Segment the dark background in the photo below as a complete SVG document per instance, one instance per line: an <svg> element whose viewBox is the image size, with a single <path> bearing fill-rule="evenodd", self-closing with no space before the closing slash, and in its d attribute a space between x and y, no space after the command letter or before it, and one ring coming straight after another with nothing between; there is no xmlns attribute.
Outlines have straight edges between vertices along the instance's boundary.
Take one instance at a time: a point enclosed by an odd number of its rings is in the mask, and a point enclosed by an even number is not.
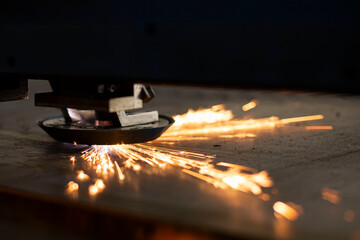
<svg viewBox="0 0 360 240"><path fill-rule="evenodd" d="M248 1L175 1L41 1L12 1L0 3L0 79L3 81L22 78L49 79L59 81L102 81L139 82L215 86L322 90L359 93L360 63L360 1L313 0L273 1L252 0Z"/></svg>

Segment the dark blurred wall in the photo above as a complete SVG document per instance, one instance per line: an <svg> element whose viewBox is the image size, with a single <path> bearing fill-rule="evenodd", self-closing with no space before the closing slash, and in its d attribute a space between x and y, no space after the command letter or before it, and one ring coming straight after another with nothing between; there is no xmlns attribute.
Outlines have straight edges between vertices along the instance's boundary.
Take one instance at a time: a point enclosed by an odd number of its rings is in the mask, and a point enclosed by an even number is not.
<svg viewBox="0 0 360 240"><path fill-rule="evenodd" d="M276 88L301 88L360 92L360 1L313 0L263 1L258 0L244 1L178 1L71 1L26 1L0 2L0 75L4 81L8 76L21 78L70 79L84 79L88 81L96 79L158 83L208 85L212 84L245 87Z"/></svg>

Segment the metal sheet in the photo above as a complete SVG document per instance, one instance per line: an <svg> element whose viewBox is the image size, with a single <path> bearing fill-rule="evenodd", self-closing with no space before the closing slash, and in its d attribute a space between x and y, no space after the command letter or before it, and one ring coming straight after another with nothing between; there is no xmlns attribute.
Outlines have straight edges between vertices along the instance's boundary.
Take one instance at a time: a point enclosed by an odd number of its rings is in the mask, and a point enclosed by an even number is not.
<svg viewBox="0 0 360 240"><path fill-rule="evenodd" d="M278 190L277 194L269 192L271 199L266 202L253 195L231 190L221 190L183 173L180 169L173 167L162 169L146 167L140 172L126 172L128 180L120 184L116 179L110 177L104 180L106 187L103 193L95 197L89 196L88 187L100 176L89 170L90 180L81 182L77 198L73 198L64 194L66 184L77 177L78 171L88 164L80 159L74 164L68 160L72 156L80 156L83 147L54 141L35 125L36 119L58 113L54 109L34 108L32 102L0 103L0 147L0 184L2 217L16 213L18 217L27 219L26 224L38 229L48 226L59 234L65 230L80 232L80 236L102 236L101 233L116 232L120 237L122 231L134 233L131 237L160 239L159 235L169 234L170 229L181 231L172 237L181 236L182 231L218 238L229 237L284 239L346 239L358 235L360 219L360 181L358 161L360 157L360 98L356 96L328 95L309 93L273 92L157 87L157 98L147 106L148 111L155 109L170 115L184 113L190 108L205 107L221 103L225 104L239 118L260 118L274 115L282 118L316 114L323 114L325 118L315 123L301 123L279 128L251 131L257 136L252 138L220 139L215 137L207 141L180 141L171 146L177 149L186 149L216 155L216 161L224 161L268 171ZM304 214L296 222L280 221L274 217L272 206L277 200L294 202L304 207ZM341 192L341 204L334 205L322 199L321 190L325 186ZM306 131L304 126L313 125L332 125L335 129L328 131ZM258 99L259 105L251 111L243 112L240 107L252 99ZM344 213L350 209L355 212L355 220L350 223L344 221ZM5 200L4 188L12 190L6 194L21 196L15 201ZM29 206L26 211L20 206L26 206L30 198L39 204ZM163 231L153 226L170 226ZM11 205L12 212L5 215ZM131 219L131 224L126 224L126 219ZM124 219L117 223L114 219ZM83 215L75 214L81 210ZM49 218L42 218L46 213ZM30 225L35 221L38 225Z"/></svg>

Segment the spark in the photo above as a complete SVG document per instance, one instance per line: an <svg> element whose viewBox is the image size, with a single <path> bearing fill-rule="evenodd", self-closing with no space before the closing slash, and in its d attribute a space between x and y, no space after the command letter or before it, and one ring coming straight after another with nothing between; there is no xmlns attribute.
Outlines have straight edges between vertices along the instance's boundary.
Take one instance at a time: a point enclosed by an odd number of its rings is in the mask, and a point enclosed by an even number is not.
<svg viewBox="0 0 360 240"><path fill-rule="evenodd" d="M117 170L118 178L120 182L124 180L125 178L125 177L122 172L121 169L118 164L116 160L115 162L116 170Z"/></svg>
<svg viewBox="0 0 360 240"><path fill-rule="evenodd" d="M333 204L339 204L341 200L339 192L336 190L325 187L321 189L322 198L325 200Z"/></svg>
<svg viewBox="0 0 360 240"><path fill-rule="evenodd" d="M70 157L70 161L74 163L76 160L75 156L71 156L73 157Z"/></svg>
<svg viewBox="0 0 360 240"><path fill-rule="evenodd" d="M96 180L96 181L94 185L99 189L102 190L106 187L105 186L104 182L100 179Z"/></svg>
<svg viewBox="0 0 360 240"><path fill-rule="evenodd" d="M303 212L303 210L301 206L291 202L286 203L279 201L277 201L273 206L274 211L276 218L283 217L291 221L295 221Z"/></svg>
<svg viewBox="0 0 360 240"><path fill-rule="evenodd" d="M85 174L83 170L82 170L78 171L77 179L78 178L80 180L88 180L89 178L90 177L86 174Z"/></svg>
<svg viewBox="0 0 360 240"><path fill-rule="evenodd" d="M101 146L93 146L89 149L84 151L82 156L87 161L94 164L94 169L102 168L107 168L111 165L114 169L110 171L117 171L119 180L122 181L126 178L117 162L121 162L122 167L126 169L131 169L138 172L142 169L141 164L145 164L150 166L163 168L168 165L181 168L183 172L223 189L230 188L244 192L248 192L257 195L262 193L262 187L272 187L272 181L266 171L259 172L255 169L249 168L244 166L222 162L215 164L213 160L215 156L198 153L153 146L146 144L135 144L131 145L121 144L123 145ZM114 164L109 164L108 160L104 161L94 161L95 158L94 153L101 156L112 156L112 159L118 159L123 161L114 161ZM220 170L219 166L225 167L225 170ZM99 172L100 176L103 173Z"/></svg>
<svg viewBox="0 0 360 240"><path fill-rule="evenodd" d="M105 185L103 181L104 180L98 179L97 179L94 184L89 186L88 189L90 195L93 196L94 196L100 193L105 189Z"/></svg>
<svg viewBox="0 0 360 240"><path fill-rule="evenodd" d="M201 180L218 188L225 189L232 189L256 195L265 201L270 200L270 195L263 192L263 188L269 188L273 186L273 182L267 171L260 171L256 169L237 164L215 161L216 156L193 151L189 151L161 145L181 141L206 140L216 138L222 139L253 138L257 136L252 133L243 132L254 129L271 129L295 122L309 121L323 119L323 115L316 115L281 119L277 117L271 117L259 119L235 119L231 110L226 110L224 105L216 105L206 109L192 110L191 108L186 114L174 116L175 124L164 134L158 139L148 143L139 144L95 145L82 152L81 158L86 161L92 170L96 173L98 178L105 180L115 175L120 184L127 179L127 171L131 170L136 172L140 172L150 167L157 167L163 169L169 166L178 168L185 174ZM89 194L93 196L102 191L105 187L105 183L98 180L95 184L89 186ZM83 174L88 177L84 172L79 172L78 179L85 179L79 175Z"/></svg>
<svg viewBox="0 0 360 240"><path fill-rule="evenodd" d="M90 185L88 189L89 190L89 194L92 196L97 195L99 192L99 188L95 185Z"/></svg>
<svg viewBox="0 0 360 240"><path fill-rule="evenodd" d="M244 111L248 111L256 107L258 103L258 100L255 99L246 104L242 106L242 110Z"/></svg>
<svg viewBox="0 0 360 240"><path fill-rule="evenodd" d="M191 135L193 137L197 135L217 135L221 134L226 135L239 133L241 131L259 129L271 129L292 123L310 121L323 119L325 117L322 115L313 115L311 116L307 116L281 119L274 116L266 118L258 119L228 119L226 115L222 120L219 116L213 120L211 124L204 125L208 122L201 122L201 116L193 125L189 125L192 127L187 126L188 124L181 125L181 123L172 127L160 137L157 141L162 141L162 139L177 141L182 139L177 136L182 136L182 137ZM243 133L242 137L253 137L253 134L247 135ZM201 125L200 127L197 125Z"/></svg>
<svg viewBox="0 0 360 240"><path fill-rule="evenodd" d="M75 145L76 147L77 143L76 140L75 142L74 140L73 145Z"/></svg>
<svg viewBox="0 0 360 240"><path fill-rule="evenodd" d="M333 126L306 126L306 130L333 130Z"/></svg>
<svg viewBox="0 0 360 240"><path fill-rule="evenodd" d="M240 134L235 134L231 135L233 134L227 135L220 135L217 137L222 138L226 138L230 139L231 137L231 139L240 138L252 138L256 137L256 135L252 133L238 133Z"/></svg>
<svg viewBox="0 0 360 240"><path fill-rule="evenodd" d="M74 192L78 191L79 187L79 186L76 182L72 181L71 181L67 184L65 192L66 194L70 194Z"/></svg>
<svg viewBox="0 0 360 240"><path fill-rule="evenodd" d="M182 115L177 115L173 117L175 121L174 125L172 126L177 126L193 124L197 124L212 123L220 121L226 121L231 119L234 117L232 111L230 110L225 110L225 105L221 104L222 105L217 105L210 107L212 108L193 110L194 109L189 109L187 113Z"/></svg>
<svg viewBox="0 0 360 240"><path fill-rule="evenodd" d="M279 124L286 124L298 122L311 121L315 120L319 120L324 119L324 116L322 115L311 115L309 116L295 117L291 118L287 118L280 120L279 119Z"/></svg>

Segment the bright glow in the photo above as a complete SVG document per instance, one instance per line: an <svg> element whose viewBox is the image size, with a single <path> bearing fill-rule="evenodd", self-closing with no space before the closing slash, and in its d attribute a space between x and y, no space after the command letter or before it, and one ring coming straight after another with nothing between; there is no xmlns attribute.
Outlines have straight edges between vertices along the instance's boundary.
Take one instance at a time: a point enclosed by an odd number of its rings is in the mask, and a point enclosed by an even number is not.
<svg viewBox="0 0 360 240"><path fill-rule="evenodd" d="M333 204L339 204L341 200L339 192L336 190L325 187L321 189L322 198L325 200Z"/></svg>
<svg viewBox="0 0 360 240"><path fill-rule="evenodd" d="M320 120L324 118L324 116L322 115L310 115L312 116L307 116L299 117L289 118L283 119L279 121L279 124L285 124L298 122L311 121L316 120Z"/></svg>
<svg viewBox="0 0 360 240"><path fill-rule="evenodd" d="M78 178L80 180L88 180L89 178L90 177L86 174L85 174L83 170L82 170L78 171L77 179Z"/></svg>
<svg viewBox="0 0 360 240"><path fill-rule="evenodd" d="M253 100L250 102L242 106L242 110L244 111L248 111L256 107L258 103L258 100L254 99L256 100Z"/></svg>
<svg viewBox="0 0 360 240"><path fill-rule="evenodd" d="M223 111L215 112L216 118L209 120L206 116L202 116L202 109L195 112L193 111L180 116L181 121L172 127L159 138L155 142L163 141L161 142L174 141L181 141L185 138L204 137L211 135L217 137L226 136L227 139L229 135L231 135L242 138L249 137L255 137L255 135L251 133L243 133L247 130L262 129L271 129L292 123L310 121L324 119L323 115L317 115L280 119L274 116L260 119L232 119L231 115ZM189 117L193 124L186 122ZM200 112L197 116L198 111Z"/></svg>
<svg viewBox="0 0 360 240"><path fill-rule="evenodd" d="M94 146L83 152L82 158L91 163L95 163L94 169L103 169L102 163L107 167L109 166L108 161L93 161L101 156L107 156L112 155L114 159L128 159L122 162L123 168L131 169L138 172L141 168L140 164L146 164L152 167L158 167L163 168L168 165L182 168L184 172L200 179L220 188L232 188L240 191L252 193L258 195L262 193L262 187L268 187L272 186L272 180L265 171L259 172L255 169L248 168L240 165L224 163L224 161L215 165L212 161L215 156L198 153L172 149L161 147L156 147L145 144L141 144L104 146ZM115 163L110 165L115 169L107 172L117 171L119 180L123 181L125 177L120 168L117 160ZM227 168L224 170L219 170L217 166L222 166Z"/></svg>
<svg viewBox="0 0 360 240"><path fill-rule="evenodd" d="M104 182L100 179L96 180L96 181L94 185L99 189L102 190L106 187L105 186Z"/></svg>
<svg viewBox="0 0 360 240"><path fill-rule="evenodd" d="M220 104L222 105L216 105L206 109L200 109L196 111L192 110L194 109L189 109L187 113L182 115L177 115L173 117L175 121L174 126L187 125L192 124L196 124L213 123L221 121L225 121L229 120L233 118L233 114L231 110L225 110L225 105Z"/></svg>
<svg viewBox="0 0 360 240"><path fill-rule="evenodd" d="M95 185L90 185L88 189L89 189L89 194L92 196L97 195L99 192L99 188Z"/></svg>
<svg viewBox="0 0 360 240"><path fill-rule="evenodd" d="M78 191L79 187L79 185L73 181L71 181L67 184L65 192L66 194L70 194L74 192Z"/></svg>
<svg viewBox="0 0 360 240"><path fill-rule="evenodd" d="M118 178L120 182L124 180L125 178L125 177L122 172L121 169L118 164L116 160L115 163L115 164L117 172Z"/></svg>
<svg viewBox="0 0 360 240"><path fill-rule="evenodd" d="M333 130L333 126L306 126L306 130Z"/></svg>
<svg viewBox="0 0 360 240"><path fill-rule="evenodd" d="M303 212L303 211L302 207L296 204L292 203L287 203L287 204L280 201L277 201L273 206L274 212L276 213L275 216L279 218L278 214L283 217L291 221L295 221Z"/></svg>

